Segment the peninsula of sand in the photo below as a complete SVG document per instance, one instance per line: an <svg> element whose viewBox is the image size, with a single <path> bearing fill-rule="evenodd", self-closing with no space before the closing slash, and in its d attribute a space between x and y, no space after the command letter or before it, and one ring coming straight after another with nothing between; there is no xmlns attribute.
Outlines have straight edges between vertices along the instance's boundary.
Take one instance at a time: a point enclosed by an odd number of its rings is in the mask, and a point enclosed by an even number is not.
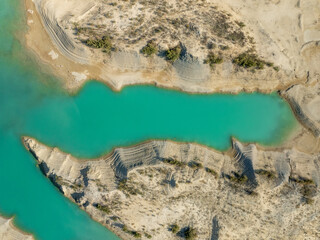
<svg viewBox="0 0 320 240"><path fill-rule="evenodd" d="M82 161L57 149L46 146L34 139L26 137L22 141L36 159L42 171L62 193L86 211L95 219L125 239L137 238L170 239L188 238L199 239L320 239L319 185L320 179L320 2L316 0L261 0L194 0L166 0L162 1L148 0L25 0L28 28L25 45L40 59L48 65L54 74L58 76L69 91L77 91L87 80L96 79L119 91L124 86L138 84L153 84L160 87L171 88L192 93L237 93L242 91L270 93L276 91L287 100L302 125L289 140L277 149L263 148L255 144L245 145L234 139L230 151L218 152L196 144L182 144L166 141L150 141L133 147L116 149L108 155L98 159Z"/></svg>
<svg viewBox="0 0 320 240"><path fill-rule="evenodd" d="M8 219L1 216L0 217L0 239L7 240L34 240L33 236L23 232L14 226L13 221L12 223L12 218Z"/></svg>

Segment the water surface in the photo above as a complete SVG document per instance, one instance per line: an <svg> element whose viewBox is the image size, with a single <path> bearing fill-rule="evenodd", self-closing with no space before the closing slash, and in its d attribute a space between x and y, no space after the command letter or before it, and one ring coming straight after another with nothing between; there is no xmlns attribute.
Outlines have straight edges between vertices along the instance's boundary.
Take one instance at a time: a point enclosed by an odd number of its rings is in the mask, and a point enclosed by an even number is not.
<svg viewBox="0 0 320 240"><path fill-rule="evenodd" d="M56 146L79 157L94 157L110 151L114 146L125 146L149 139L170 139L180 141L197 142L222 150L230 148L230 137L234 136L243 141L252 141L268 145L281 143L297 124L288 105L275 94L268 95L256 94L222 95L192 95L145 86L131 87L126 88L120 93L113 92L107 87L97 82L89 82L77 96L70 96L60 88L57 80L41 71L39 66L25 52L16 38L22 38L20 33L24 30L24 20L21 13L21 2L17 0L0 0L0 7L0 186L1 191L0 204L0 213L9 216L15 215L18 226L32 233L39 239L47 240L56 239L68 240L105 239L117 239L114 234L90 219L87 214L63 197L40 172L31 156L22 146L20 137L24 135L32 136L49 145Z"/></svg>

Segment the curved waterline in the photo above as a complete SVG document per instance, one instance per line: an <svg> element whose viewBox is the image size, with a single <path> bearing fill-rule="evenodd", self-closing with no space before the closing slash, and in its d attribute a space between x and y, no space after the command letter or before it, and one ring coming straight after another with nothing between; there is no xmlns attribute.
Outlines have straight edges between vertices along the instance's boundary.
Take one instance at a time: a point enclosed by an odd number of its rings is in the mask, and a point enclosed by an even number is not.
<svg viewBox="0 0 320 240"><path fill-rule="evenodd" d="M43 102L29 112L23 134L33 137L49 145L58 147L65 151L82 158L90 158L99 156L118 146L127 146L151 139L167 139L186 142L196 142L220 150L225 150L230 147L230 138L233 136L244 142L257 142L264 145L273 145L281 143L295 126L296 122L287 103L276 94L265 95L257 93L247 94L243 93L236 95L219 94L209 95L191 95L174 91L170 91L148 86L140 86L124 88L121 93L117 93L100 83L91 81L75 96L63 95L63 94L45 98Z"/></svg>
<svg viewBox="0 0 320 240"><path fill-rule="evenodd" d="M24 22L21 18L19 9L21 2L17 0L2 0L0 4L0 120L0 148L1 152L0 169L0 186L2 194L0 200L0 212L8 216L16 215L15 221L18 226L33 234L39 239L117 239L112 233L90 219L88 215L62 196L40 172L32 158L21 144L20 137L24 135L32 136L47 144L56 146L77 156L86 157L97 156L109 151L116 146L126 146L150 139L167 139L200 143L222 150L229 147L231 135L245 142L253 141L268 145L279 144L297 124L287 103L276 94L266 95L256 93L252 94L226 95L193 95L146 86L127 87L118 94L100 83L90 82L75 96L68 95L55 84L56 80L39 70L39 65L24 52L23 48L15 38L16 31L24 32Z"/></svg>

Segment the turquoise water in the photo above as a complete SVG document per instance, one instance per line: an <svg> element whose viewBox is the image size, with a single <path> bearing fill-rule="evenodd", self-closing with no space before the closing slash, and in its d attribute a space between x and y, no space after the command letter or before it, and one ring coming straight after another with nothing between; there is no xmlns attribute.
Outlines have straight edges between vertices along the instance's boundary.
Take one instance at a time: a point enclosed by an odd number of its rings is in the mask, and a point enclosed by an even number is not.
<svg viewBox="0 0 320 240"><path fill-rule="evenodd" d="M18 226L32 233L39 239L47 240L54 239L76 240L95 239L118 239L112 233L93 221L74 204L65 199L40 172L31 156L22 146L20 137L24 135L32 136L49 145L58 146L64 150L80 157L94 157L109 151L116 146L125 146L153 138L197 142L223 150L230 146L230 136L235 136L243 141L256 141L262 144L276 144L281 142L297 124L288 105L275 94L270 95L254 94L226 95L191 95L144 86L126 88L120 93L113 92L105 86L96 82L88 83L78 95L70 96L63 91L55 79L39 70L39 66L25 52L17 40L22 36L16 33L24 31L24 20L21 16L21 0L1 0L0 5L0 182L1 195L0 200L0 213L9 216L16 215L15 221Z"/></svg>

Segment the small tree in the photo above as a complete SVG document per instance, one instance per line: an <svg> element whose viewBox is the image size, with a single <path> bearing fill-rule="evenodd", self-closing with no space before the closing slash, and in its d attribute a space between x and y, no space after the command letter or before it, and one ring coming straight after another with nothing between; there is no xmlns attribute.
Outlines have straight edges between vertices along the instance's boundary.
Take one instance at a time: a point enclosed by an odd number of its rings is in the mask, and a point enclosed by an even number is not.
<svg viewBox="0 0 320 240"><path fill-rule="evenodd" d="M178 44L176 47L168 49L166 52L166 56L167 60L173 63L174 62L180 57L181 52L181 48Z"/></svg>
<svg viewBox="0 0 320 240"><path fill-rule="evenodd" d="M196 229L188 226L185 230L184 235L185 235L185 239L192 240L196 239L197 237L197 233Z"/></svg>
<svg viewBox="0 0 320 240"><path fill-rule="evenodd" d="M157 53L158 52L158 48L156 43L153 41L149 41L146 46L143 47L141 51L142 53L148 57L149 57Z"/></svg>
<svg viewBox="0 0 320 240"><path fill-rule="evenodd" d="M173 226L172 224L170 229L172 233L176 234L179 230L179 226L177 224L173 224Z"/></svg>
<svg viewBox="0 0 320 240"><path fill-rule="evenodd" d="M211 68L215 68L213 67L217 64L221 64L223 61L222 57L218 56L211 52L211 54L210 52L204 62L205 64L209 64Z"/></svg>

